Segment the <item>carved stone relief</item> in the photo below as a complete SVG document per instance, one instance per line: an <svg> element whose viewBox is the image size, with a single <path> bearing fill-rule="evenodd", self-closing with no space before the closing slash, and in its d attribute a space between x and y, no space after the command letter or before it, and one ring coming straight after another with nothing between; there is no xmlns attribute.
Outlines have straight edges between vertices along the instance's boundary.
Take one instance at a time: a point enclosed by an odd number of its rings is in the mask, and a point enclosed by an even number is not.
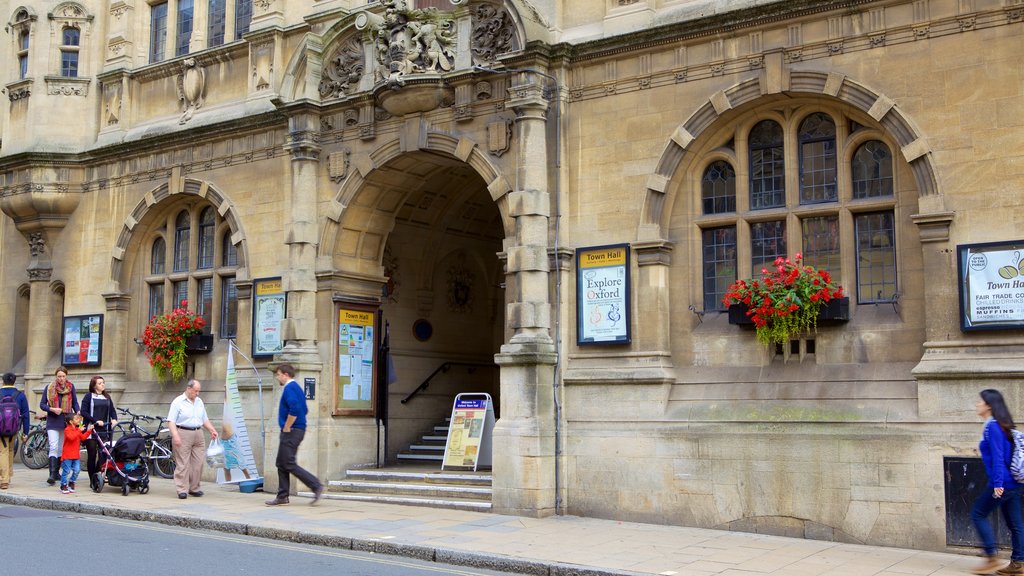
<svg viewBox="0 0 1024 576"><path fill-rule="evenodd" d="M268 42L252 46L252 72L255 90L259 91L268 89L270 86L270 81L273 70L272 56L273 54L273 43Z"/></svg>
<svg viewBox="0 0 1024 576"><path fill-rule="evenodd" d="M512 137L512 121L505 121L493 122L487 125L488 143L488 151L494 155L499 157L510 149Z"/></svg>
<svg viewBox="0 0 1024 576"><path fill-rule="evenodd" d="M329 177L334 183L339 183L347 177L348 170L350 163L350 157L351 151L347 149L338 152L329 154L328 159L328 171Z"/></svg>
<svg viewBox="0 0 1024 576"><path fill-rule="evenodd" d="M385 9L383 17L371 25L375 29L376 59L378 64L377 77L390 87L397 88L405 84L404 78L407 74L450 71L455 61L455 28L453 19L443 16L436 8L410 9L407 0L378 0Z"/></svg>
<svg viewBox="0 0 1024 576"><path fill-rule="evenodd" d="M30 234L29 241L30 254L32 258L37 258L44 255L46 247L44 235L40 232L35 232Z"/></svg>
<svg viewBox="0 0 1024 576"><path fill-rule="evenodd" d="M489 64L495 62L499 55L515 51L519 49L517 33L513 21L505 9L498 4L482 3L475 6L472 10L472 49L474 64Z"/></svg>
<svg viewBox="0 0 1024 576"><path fill-rule="evenodd" d="M324 62L323 71L323 76L319 85L319 93L324 99L343 97L356 88L364 72L364 58L362 42L356 37L352 37L338 46Z"/></svg>
<svg viewBox="0 0 1024 576"><path fill-rule="evenodd" d="M46 78L47 94L52 95L75 96L88 96L89 79L67 78Z"/></svg>
<svg viewBox="0 0 1024 576"><path fill-rule="evenodd" d="M198 63L195 58L187 58L182 63L182 72L177 79L178 97L182 104L183 113L178 124L184 124L190 120L197 109L201 107L204 101L205 89L205 70Z"/></svg>
<svg viewBox="0 0 1024 576"><path fill-rule="evenodd" d="M450 313L471 313L473 305L473 287L475 280L475 275L465 265L461 260L452 265L447 272L448 303Z"/></svg>

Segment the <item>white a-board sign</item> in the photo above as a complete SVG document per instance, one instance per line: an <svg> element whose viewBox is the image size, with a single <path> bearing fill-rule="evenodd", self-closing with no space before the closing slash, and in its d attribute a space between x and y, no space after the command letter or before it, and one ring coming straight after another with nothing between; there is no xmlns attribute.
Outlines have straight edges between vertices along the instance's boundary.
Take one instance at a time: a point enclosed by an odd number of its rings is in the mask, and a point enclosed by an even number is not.
<svg viewBox="0 0 1024 576"><path fill-rule="evenodd" d="M453 406L443 460L442 469L467 469L490 468L492 464L492 435L495 421L491 397L485 393L464 393L456 396Z"/></svg>

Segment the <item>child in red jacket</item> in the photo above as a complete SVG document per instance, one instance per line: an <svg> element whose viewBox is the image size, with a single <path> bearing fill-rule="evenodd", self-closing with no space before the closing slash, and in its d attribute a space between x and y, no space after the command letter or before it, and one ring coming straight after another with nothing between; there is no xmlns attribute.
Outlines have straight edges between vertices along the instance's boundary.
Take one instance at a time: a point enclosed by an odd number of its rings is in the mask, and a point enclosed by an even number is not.
<svg viewBox="0 0 1024 576"><path fill-rule="evenodd" d="M90 436L93 426L89 425L87 429L82 428L83 417L76 413L68 423L64 431L64 441L63 445L60 484L61 494L75 493L75 485L80 469L80 458L81 442Z"/></svg>

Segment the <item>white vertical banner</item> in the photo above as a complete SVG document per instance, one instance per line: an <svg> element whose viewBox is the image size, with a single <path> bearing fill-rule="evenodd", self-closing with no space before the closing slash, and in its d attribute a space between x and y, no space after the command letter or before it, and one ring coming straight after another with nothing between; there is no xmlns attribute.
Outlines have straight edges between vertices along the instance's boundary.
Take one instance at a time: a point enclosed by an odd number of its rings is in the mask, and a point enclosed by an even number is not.
<svg viewBox="0 0 1024 576"><path fill-rule="evenodd" d="M229 347L225 386L226 397L224 405L222 430L220 438L224 447L224 460L223 467L217 468L217 483L236 483L260 478L253 453L243 414L234 361L234 350Z"/></svg>

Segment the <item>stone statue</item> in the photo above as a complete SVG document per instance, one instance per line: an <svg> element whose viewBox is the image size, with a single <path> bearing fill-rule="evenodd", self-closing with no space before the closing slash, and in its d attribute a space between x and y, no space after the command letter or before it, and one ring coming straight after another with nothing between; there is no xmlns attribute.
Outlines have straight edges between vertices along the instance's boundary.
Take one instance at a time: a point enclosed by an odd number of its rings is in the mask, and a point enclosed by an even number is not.
<svg viewBox="0 0 1024 576"><path fill-rule="evenodd" d="M195 58L187 58L182 63L182 72L178 79L178 93L179 99L182 103L183 112L178 124L184 124L191 119L196 109L200 108L204 102L205 82L205 71L198 63Z"/></svg>

